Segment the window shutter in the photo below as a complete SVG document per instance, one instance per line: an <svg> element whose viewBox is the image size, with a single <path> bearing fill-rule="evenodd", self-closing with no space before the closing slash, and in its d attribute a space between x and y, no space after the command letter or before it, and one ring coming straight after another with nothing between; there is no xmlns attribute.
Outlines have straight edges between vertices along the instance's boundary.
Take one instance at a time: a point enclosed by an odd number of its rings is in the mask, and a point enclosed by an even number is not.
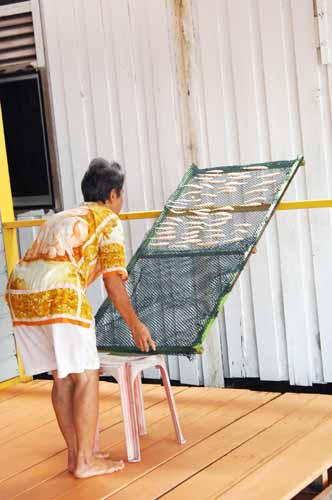
<svg viewBox="0 0 332 500"><path fill-rule="evenodd" d="M16 4L0 7L0 71L10 72L29 67L40 67L44 65L43 48L42 49L39 9L38 2L32 1L27 1Z"/></svg>

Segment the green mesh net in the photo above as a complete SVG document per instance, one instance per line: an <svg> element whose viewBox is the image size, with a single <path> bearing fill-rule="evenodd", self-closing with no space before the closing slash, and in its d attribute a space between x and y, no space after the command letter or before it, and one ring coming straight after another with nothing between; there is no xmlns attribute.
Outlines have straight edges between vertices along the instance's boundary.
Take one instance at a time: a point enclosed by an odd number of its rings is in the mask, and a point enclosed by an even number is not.
<svg viewBox="0 0 332 500"><path fill-rule="evenodd" d="M276 208L303 159L299 157L295 160L242 166L199 168L192 166L185 175L128 265L129 278L126 285L133 305L140 319L147 325L156 344L158 353L191 355L202 352L202 343L211 325L218 314ZM96 315L97 346L99 350L126 353L138 353L128 327L108 299L102 305Z"/></svg>

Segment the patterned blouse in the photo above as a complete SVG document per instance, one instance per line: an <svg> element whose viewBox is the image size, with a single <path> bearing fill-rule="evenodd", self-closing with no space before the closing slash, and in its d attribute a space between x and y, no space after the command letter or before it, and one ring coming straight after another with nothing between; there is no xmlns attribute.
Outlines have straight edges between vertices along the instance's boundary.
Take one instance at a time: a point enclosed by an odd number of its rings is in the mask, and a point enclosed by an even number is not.
<svg viewBox="0 0 332 500"><path fill-rule="evenodd" d="M106 276L110 273L118 273L124 281L128 278L125 263L125 252L123 232L119 217L105 206L94 203L86 203L80 207L61 212L50 217L41 228L35 241L12 272L7 285L7 299L14 325L41 325L53 323L70 323L89 328L92 322L92 312L86 296L86 287L100 275Z"/></svg>

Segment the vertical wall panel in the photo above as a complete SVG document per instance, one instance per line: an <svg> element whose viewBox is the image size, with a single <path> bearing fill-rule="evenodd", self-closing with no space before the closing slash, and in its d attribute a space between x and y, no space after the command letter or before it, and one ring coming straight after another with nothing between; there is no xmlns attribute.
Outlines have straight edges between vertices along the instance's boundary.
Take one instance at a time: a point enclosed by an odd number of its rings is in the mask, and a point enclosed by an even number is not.
<svg viewBox="0 0 332 500"><path fill-rule="evenodd" d="M299 9L299 5L292 0L291 2L296 60L296 67L298 78L299 109L301 120L301 128L304 154L307 162L306 172L307 190L308 196L312 198L328 197L327 169L331 170L331 165L325 163L323 153L324 149L321 117L322 89L319 82L318 60L315 41L315 28L311 5L309 1ZM317 297L319 324L319 331L317 328L315 339L322 347L324 377L325 381L331 381L332 371L331 365L332 355L330 347L331 329L329 317L329 303L328 298L332 293L332 263L331 258L332 238L330 214L328 210L310 211L310 226L312 242L313 262L315 273L315 286ZM301 24L298 20L301 15Z"/></svg>
<svg viewBox="0 0 332 500"><path fill-rule="evenodd" d="M292 68L294 64L291 43L287 44L288 34L288 26L283 24L283 18L288 19L280 2L259 3L260 22L262 37L262 49L265 73L267 110L270 139L270 151L271 159L291 158L302 152L302 146L297 140L297 134L292 128L298 125L293 122L291 114L297 114L296 105L296 100L292 94L293 76ZM282 214L282 220L279 225L281 276L283 289L285 318L289 372L291 381L300 385L306 385L312 381L311 369L309 333L305 320L305 313L306 305L304 295L304 282L296 294L297 283L293 278L294 274L304 281L305 270L301 257L302 248L300 239L301 227L298 213ZM299 330L302 332L303 346L301 350L297 350L295 340ZM297 176L289 191L288 198L295 199L296 195L295 185L300 180ZM295 235L292 245L286 243ZM298 176L304 175L300 171ZM306 379L308 371L310 375Z"/></svg>
<svg viewBox="0 0 332 500"><path fill-rule="evenodd" d="M268 229L259 244L258 253L252 257L250 263L252 282L252 291L259 365L259 375L262 380L285 380L288 376L286 357L286 347L284 327L282 319L282 299L276 221L272 220L269 225ZM271 139L269 127L268 105L269 91L266 80L266 70L264 54L265 45L263 40L264 30L269 30L270 24L276 14L278 17L278 2L269 3L268 8L269 17L261 21L258 10L262 6L262 2L250 2L251 35L253 40L253 61L255 88L257 103L257 136L258 148L257 157L262 161L267 158L271 158ZM279 33L275 26L267 45L272 49L272 55L280 43Z"/></svg>
<svg viewBox="0 0 332 500"><path fill-rule="evenodd" d="M56 19L57 4L53 2L41 2L42 21L44 38L45 53L47 64L47 70L49 75L50 91L50 100L53 113L56 148L59 165L60 181L65 208L75 206L74 172L72 164L71 144L69 138L68 127L67 104L64 95L64 74L61 59L62 56L58 41L59 37Z"/></svg>

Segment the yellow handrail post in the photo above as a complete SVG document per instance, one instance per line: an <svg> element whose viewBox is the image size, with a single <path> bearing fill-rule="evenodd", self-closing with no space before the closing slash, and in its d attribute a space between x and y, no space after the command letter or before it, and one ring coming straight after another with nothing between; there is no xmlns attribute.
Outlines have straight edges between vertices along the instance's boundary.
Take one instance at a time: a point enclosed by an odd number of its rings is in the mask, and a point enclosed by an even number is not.
<svg viewBox="0 0 332 500"><path fill-rule="evenodd" d="M17 239L16 228L12 228L6 227L6 222L13 221L14 219L14 213L8 166L6 149L4 131L2 116L1 103L0 104L0 180L0 209L3 225L3 233L4 243L8 274L10 274L19 259L19 255ZM26 375L23 366L19 352L17 350L17 354L19 373L19 377L0 383L0 387L8 386L8 382L16 383L18 380L24 382L32 380L32 377Z"/></svg>

